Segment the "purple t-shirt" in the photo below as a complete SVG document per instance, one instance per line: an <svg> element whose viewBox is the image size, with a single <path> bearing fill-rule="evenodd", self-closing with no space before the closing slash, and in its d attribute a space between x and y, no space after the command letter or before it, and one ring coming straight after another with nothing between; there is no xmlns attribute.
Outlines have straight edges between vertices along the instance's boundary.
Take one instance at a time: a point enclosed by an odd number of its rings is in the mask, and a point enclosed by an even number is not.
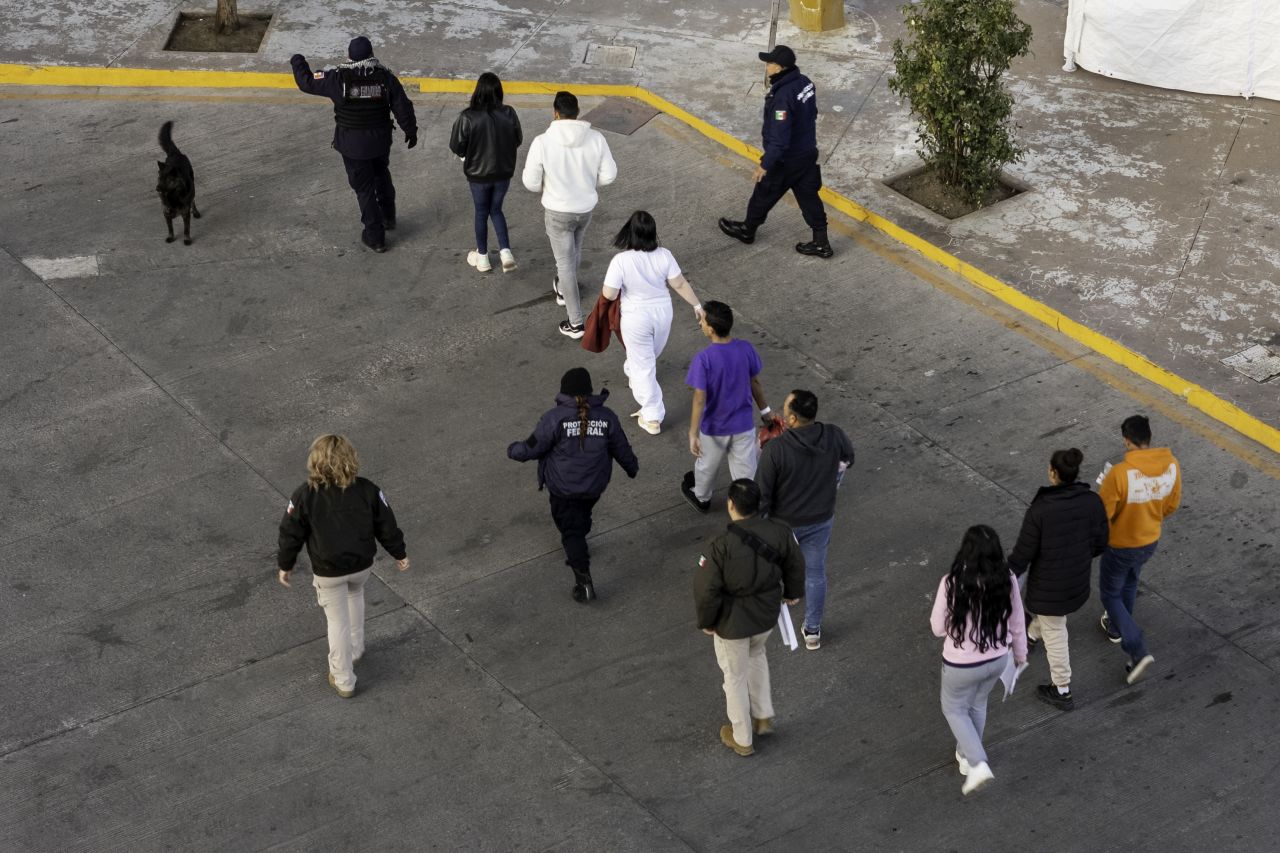
<svg viewBox="0 0 1280 853"><path fill-rule="evenodd" d="M685 384L706 393L706 403L699 431L707 435L721 436L738 434L752 429L754 422L754 404L751 392L751 379L761 371L762 363L753 346L745 340L735 339L725 343L713 343L695 355L690 365Z"/></svg>

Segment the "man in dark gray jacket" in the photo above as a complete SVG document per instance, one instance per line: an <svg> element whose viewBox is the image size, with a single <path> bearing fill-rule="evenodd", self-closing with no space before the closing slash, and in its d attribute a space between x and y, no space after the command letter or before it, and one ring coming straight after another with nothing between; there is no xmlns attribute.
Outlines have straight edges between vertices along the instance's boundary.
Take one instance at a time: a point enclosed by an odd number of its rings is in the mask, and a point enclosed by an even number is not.
<svg viewBox="0 0 1280 853"><path fill-rule="evenodd" d="M712 637L717 660L724 674L723 686L730 725L720 727L720 741L741 756L753 755L753 735L772 733L774 716L765 644L780 616L782 603L795 604L801 595L805 562L793 535L783 523L759 517L760 491L751 479L737 479L729 486L728 511L732 521L726 533L713 540L700 558L693 585L698 627Z"/></svg>
<svg viewBox="0 0 1280 853"><path fill-rule="evenodd" d="M815 421L819 402L812 392L796 389L788 396L783 406L783 421L787 429L763 448L755 477L762 494L761 513L791 526L803 554L806 567L805 593L806 610L802 633L807 650L820 649L826 590L826 555L834 519L837 490L845 471L854 461L854 449L847 435L839 427Z"/></svg>

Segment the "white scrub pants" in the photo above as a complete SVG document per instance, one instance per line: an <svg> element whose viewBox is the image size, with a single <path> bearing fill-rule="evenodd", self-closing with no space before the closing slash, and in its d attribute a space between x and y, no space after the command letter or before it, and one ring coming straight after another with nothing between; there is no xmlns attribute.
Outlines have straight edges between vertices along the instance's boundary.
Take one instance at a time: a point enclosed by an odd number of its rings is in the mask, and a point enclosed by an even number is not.
<svg viewBox="0 0 1280 853"><path fill-rule="evenodd" d="M623 366L633 395L640 408L640 418L649 421L662 422L666 416L661 387L657 379L656 360L667 344L673 317L672 302L670 298L640 302L624 302L621 307L621 332L626 350L626 359Z"/></svg>

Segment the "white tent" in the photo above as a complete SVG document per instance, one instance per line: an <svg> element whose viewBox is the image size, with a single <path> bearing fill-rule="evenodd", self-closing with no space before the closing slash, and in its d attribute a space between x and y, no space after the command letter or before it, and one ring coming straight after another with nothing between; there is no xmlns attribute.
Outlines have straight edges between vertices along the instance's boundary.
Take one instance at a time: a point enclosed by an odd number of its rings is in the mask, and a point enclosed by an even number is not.
<svg viewBox="0 0 1280 853"><path fill-rule="evenodd" d="M1280 100L1280 0L1069 0L1067 28L1064 42L1065 70L1074 70L1076 64L1096 73L1153 86L1210 94L1237 95Z"/></svg>

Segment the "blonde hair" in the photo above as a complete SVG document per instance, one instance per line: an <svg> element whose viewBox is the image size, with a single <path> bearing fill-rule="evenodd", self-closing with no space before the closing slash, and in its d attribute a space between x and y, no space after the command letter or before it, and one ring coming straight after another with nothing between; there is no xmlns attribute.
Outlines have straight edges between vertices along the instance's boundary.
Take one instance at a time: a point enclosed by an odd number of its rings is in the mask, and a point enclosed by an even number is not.
<svg viewBox="0 0 1280 853"><path fill-rule="evenodd" d="M308 483L314 488L332 485L344 489L354 482L359 468L358 455L354 447L344 435L325 434L315 439L310 448L307 461Z"/></svg>

